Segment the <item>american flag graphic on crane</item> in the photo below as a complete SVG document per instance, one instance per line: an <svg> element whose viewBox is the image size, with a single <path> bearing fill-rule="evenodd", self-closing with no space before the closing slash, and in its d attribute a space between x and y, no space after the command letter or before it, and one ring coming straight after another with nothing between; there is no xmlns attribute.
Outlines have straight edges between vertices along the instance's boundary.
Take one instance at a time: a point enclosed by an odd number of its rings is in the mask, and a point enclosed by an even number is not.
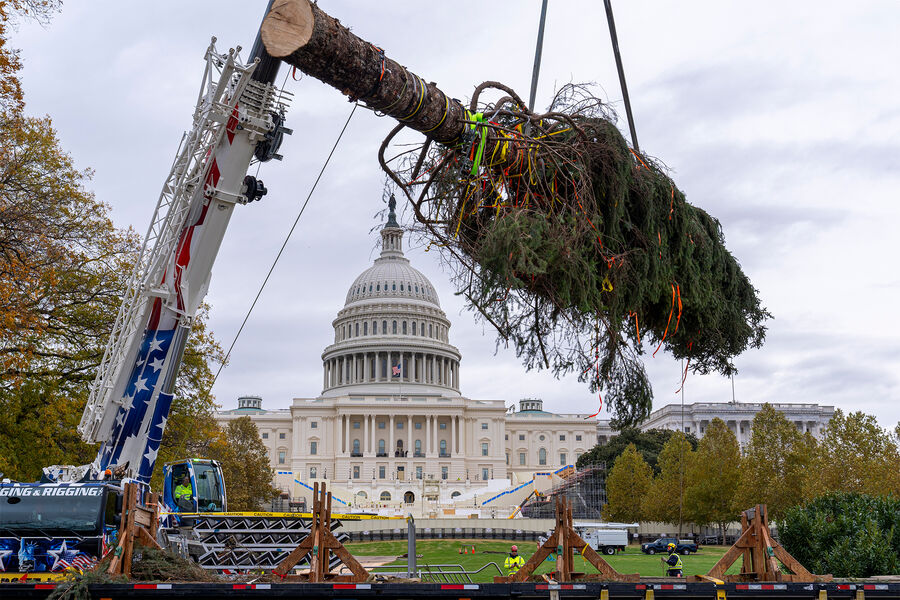
<svg viewBox="0 0 900 600"><path fill-rule="evenodd" d="M139 479L148 483L152 473L173 395L158 392L157 383L167 359L174 335L175 330L159 330L147 329L145 333L125 391L123 404L119 407L112 433L100 453L100 469L119 464L124 456L134 456L134 451L146 450L140 458L140 464L135 470Z"/></svg>

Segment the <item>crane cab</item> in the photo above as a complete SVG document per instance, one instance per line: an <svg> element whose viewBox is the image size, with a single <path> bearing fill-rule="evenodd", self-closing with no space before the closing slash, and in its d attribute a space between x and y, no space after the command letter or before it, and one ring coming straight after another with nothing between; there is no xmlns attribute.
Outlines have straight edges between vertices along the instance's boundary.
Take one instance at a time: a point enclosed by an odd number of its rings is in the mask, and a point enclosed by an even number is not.
<svg viewBox="0 0 900 600"><path fill-rule="evenodd" d="M175 512L186 513L227 512L227 505L225 485L221 467L217 461L206 459L193 458L170 462L164 465L164 488L163 495L165 503Z"/></svg>

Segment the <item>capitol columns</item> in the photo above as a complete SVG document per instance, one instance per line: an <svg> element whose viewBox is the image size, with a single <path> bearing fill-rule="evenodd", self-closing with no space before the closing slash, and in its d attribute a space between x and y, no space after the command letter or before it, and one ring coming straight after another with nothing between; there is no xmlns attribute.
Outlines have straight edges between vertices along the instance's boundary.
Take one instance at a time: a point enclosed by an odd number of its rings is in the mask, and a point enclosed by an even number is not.
<svg viewBox="0 0 900 600"><path fill-rule="evenodd" d="M389 458L396 449L395 444L395 431L394 416L392 413L389 418L389 422L390 434L389 433L390 444L387 450Z"/></svg>

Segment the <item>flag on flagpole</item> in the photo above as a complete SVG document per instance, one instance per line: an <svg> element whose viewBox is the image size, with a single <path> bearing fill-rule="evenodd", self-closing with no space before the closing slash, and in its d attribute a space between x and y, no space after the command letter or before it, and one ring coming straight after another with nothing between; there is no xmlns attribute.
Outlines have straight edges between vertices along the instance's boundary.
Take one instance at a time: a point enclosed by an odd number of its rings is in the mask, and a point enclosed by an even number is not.
<svg viewBox="0 0 900 600"><path fill-rule="evenodd" d="M396 364L398 365L392 366L392 376L395 377L400 377L401 375L401 363Z"/></svg>

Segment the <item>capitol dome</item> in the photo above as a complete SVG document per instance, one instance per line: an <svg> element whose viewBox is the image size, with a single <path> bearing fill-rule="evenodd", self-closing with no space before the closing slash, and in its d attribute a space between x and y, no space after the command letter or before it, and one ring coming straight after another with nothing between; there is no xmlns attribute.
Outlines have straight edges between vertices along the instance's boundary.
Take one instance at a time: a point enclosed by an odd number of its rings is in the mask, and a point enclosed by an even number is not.
<svg viewBox="0 0 900 600"><path fill-rule="evenodd" d="M459 395L459 351L449 343L450 322L441 308L434 286L421 272L411 266L402 249L403 230L398 225L394 210L395 202L392 197L387 223L382 229L382 250L374 264L359 275L349 288L345 304L333 322L335 334L334 342L323 351L324 381L323 396L355 395L402 396L406 394L446 396L455 397Z"/></svg>

